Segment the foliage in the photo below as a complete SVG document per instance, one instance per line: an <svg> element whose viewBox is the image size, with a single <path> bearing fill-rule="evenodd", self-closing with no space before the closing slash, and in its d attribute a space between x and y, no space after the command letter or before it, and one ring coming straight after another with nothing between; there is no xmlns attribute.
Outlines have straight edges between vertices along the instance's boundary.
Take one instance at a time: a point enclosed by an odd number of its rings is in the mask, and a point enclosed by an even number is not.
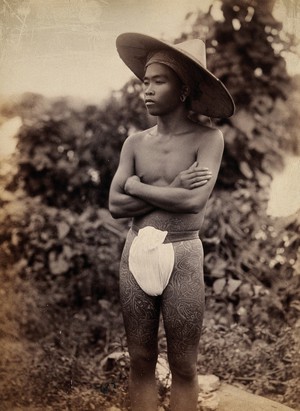
<svg viewBox="0 0 300 411"><path fill-rule="evenodd" d="M107 396L102 392L106 380L105 376L98 375L98 370L105 355L116 348L116 342L122 339L121 318L116 302L118 298L117 275L119 262L114 257L120 253L121 225L113 223L107 215L107 210L91 207L80 214L43 205L38 198L31 199L20 190L12 197L8 197L5 191L1 193L1 235L0 276L1 280L0 327L1 348L0 371L2 377L0 387L0 398L2 406L10 410L12 406L19 405L23 407L31 406L33 402L48 406L59 399L58 408L63 409L65 402L80 406L86 402L101 406L107 403ZM76 393L81 386L86 386L87 398L83 394L78 397Z"/></svg>
<svg viewBox="0 0 300 411"><path fill-rule="evenodd" d="M250 181L257 184L261 187L265 187L265 175L269 175L272 169L281 166L281 148L286 146L291 137L288 131L282 127L281 120L286 109L282 106L281 101L286 99L291 90L290 78L287 73L285 60L282 55L283 51L293 49L295 44L295 38L282 33L282 25L274 19L270 11L263 10L263 6L256 1L233 0L225 0L220 4L224 19L216 22L212 18L212 8L206 13L199 12L196 16L187 16L188 20L193 17L192 29L181 35L180 41L185 39L205 36L208 55L208 66L217 77L221 79L228 88L233 96L237 109L236 114L229 120L220 119L217 124L222 130L225 136L226 145L222 171L219 180L220 184L234 186L240 179Z"/></svg>
<svg viewBox="0 0 300 411"><path fill-rule="evenodd" d="M139 81L132 80L100 107L65 98L47 99L38 95L28 94L0 105L2 117L22 116L23 126L19 133L18 153L10 162L10 173L0 170L1 238L0 254L1 298L1 344L4 348L0 364L0 372L8 375L0 384L1 403L32 407L33 400L47 410L53 403L55 408L93 409L113 404L127 408L125 397L128 363L126 358L108 368L102 367L107 354L126 350L118 299L118 263L128 224L127 220L117 222L112 220L106 208L109 185L118 163L120 149L127 135L152 124L145 114ZM209 67L223 80L234 96L237 106L237 114L229 120L219 119L216 124L224 133L226 147L217 186L207 208L207 216L201 234L205 250L205 267L207 290L207 313L199 360L201 372L214 372L227 381L241 381L255 392L270 396L291 405L295 405L298 362L292 360L299 344L297 316L300 310L299 279L299 215L275 220L265 215L272 172L282 164L282 150L298 150L297 130L297 98L286 72L281 52L291 45L290 39L283 40L280 26L269 13L260 12L256 1L224 0L222 6L224 21L213 22L211 11L194 15L190 30L179 39L202 36L205 31L207 38ZM164 335L160 333L160 348L165 349Z"/></svg>
<svg viewBox="0 0 300 411"><path fill-rule="evenodd" d="M117 299L117 280L118 262L114 257L120 253L120 246L118 226L112 222L107 210L89 207L83 213L78 214L69 210L62 210L42 205L38 199L25 198L15 200L3 205L0 218L2 222L1 239L1 269L8 269L12 265L17 263L15 275L19 275L24 279L34 280L35 283L44 293L47 289L49 301L64 307L70 306L83 307L86 303L93 304L105 296L113 300Z"/></svg>
<svg viewBox="0 0 300 411"><path fill-rule="evenodd" d="M214 197L208 206L208 210L211 220L206 221L203 230L203 239L205 251L205 264L207 276L206 283L212 286L216 299L229 302L231 317L226 313L226 322L236 320L243 324L258 324L267 326L275 333L280 329L279 325L283 319L293 321L297 318L297 311L294 310L292 301L299 301L299 250L299 215L295 214L288 218L282 219L280 223L269 218L262 218L260 209L253 215L254 204L247 204L240 192L233 193L221 192L218 198ZM218 213L217 209L222 205L225 213ZM249 194L245 189L244 193L250 203ZM255 327L251 327L255 336ZM258 225L256 219L260 217Z"/></svg>
<svg viewBox="0 0 300 411"><path fill-rule="evenodd" d="M4 102L1 110L4 116L11 117L15 115L21 116L23 123L19 136L18 150L19 154L18 166L19 170L9 187L12 191L21 185L30 196L40 196L47 205L60 208L69 208L74 211L81 212L91 205L107 206L107 199L110 182L118 164L119 153L123 143L130 129L147 127L147 121L142 115L138 115L138 110L142 111L141 101L132 98L135 82L122 89L117 97L113 97L108 101L101 108L93 105L86 105L68 98L60 98L49 100L39 95L27 93L16 100Z"/></svg>

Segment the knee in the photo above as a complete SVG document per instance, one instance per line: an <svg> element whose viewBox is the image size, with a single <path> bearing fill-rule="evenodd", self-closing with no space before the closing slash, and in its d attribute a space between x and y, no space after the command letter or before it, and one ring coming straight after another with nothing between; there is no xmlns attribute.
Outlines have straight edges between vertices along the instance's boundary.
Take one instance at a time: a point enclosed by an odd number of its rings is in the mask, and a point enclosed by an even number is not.
<svg viewBox="0 0 300 411"><path fill-rule="evenodd" d="M141 374L146 372L155 370L158 355L157 350L150 350L138 348L139 349L135 349L130 352L130 359L131 369L137 370L138 371L139 370Z"/></svg>
<svg viewBox="0 0 300 411"><path fill-rule="evenodd" d="M175 379L179 380L183 382L190 382L194 381L197 377L197 367L196 363L190 363L183 360L182 361L178 360L175 361L169 360L170 368L172 374L172 378Z"/></svg>

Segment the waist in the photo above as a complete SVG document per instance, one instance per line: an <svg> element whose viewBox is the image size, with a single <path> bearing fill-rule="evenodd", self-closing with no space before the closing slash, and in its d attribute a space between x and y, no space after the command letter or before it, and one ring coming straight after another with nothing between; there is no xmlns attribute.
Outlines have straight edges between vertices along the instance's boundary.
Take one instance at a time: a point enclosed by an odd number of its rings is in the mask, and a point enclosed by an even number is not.
<svg viewBox="0 0 300 411"><path fill-rule="evenodd" d="M189 230L185 231L168 231L166 237L164 241L164 243L170 243L198 239L199 241L199 231L197 230ZM139 231L139 227L133 224L130 229L137 235Z"/></svg>
<svg viewBox="0 0 300 411"><path fill-rule="evenodd" d="M199 214L183 213L172 213L162 210L158 209L146 214L141 216L137 216L133 218L132 224L138 227L152 226L162 230L167 230L171 232L186 231L198 231L201 229L203 222L204 212L200 212Z"/></svg>

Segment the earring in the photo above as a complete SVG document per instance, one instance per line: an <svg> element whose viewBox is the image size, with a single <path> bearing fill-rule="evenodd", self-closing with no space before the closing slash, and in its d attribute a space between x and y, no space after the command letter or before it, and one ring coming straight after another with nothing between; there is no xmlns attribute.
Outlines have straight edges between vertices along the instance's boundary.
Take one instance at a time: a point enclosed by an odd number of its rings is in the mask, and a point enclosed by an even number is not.
<svg viewBox="0 0 300 411"><path fill-rule="evenodd" d="M186 96L185 95L181 95L180 98L181 102L185 102L186 98Z"/></svg>

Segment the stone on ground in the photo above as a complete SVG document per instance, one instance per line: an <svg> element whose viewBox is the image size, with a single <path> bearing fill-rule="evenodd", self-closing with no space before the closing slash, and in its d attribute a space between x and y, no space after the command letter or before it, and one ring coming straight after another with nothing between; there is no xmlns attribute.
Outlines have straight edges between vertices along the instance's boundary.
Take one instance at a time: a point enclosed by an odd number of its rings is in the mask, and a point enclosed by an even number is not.
<svg viewBox="0 0 300 411"><path fill-rule="evenodd" d="M198 375L198 380L200 392L208 393L217 390L220 386L220 378L214 375Z"/></svg>
<svg viewBox="0 0 300 411"><path fill-rule="evenodd" d="M284 405L260 396L252 394L239 388L233 386L228 384L222 384L220 389L218 391L220 401L218 406L217 411L292 411L294 410Z"/></svg>

